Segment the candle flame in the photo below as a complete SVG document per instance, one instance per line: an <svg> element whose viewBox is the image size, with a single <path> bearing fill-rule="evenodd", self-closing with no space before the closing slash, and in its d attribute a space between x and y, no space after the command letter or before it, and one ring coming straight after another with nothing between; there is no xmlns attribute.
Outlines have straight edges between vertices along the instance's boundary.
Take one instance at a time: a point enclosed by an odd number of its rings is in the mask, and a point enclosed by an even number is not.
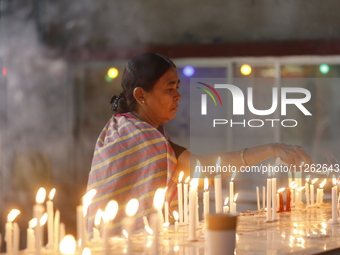
<svg viewBox="0 0 340 255"><path fill-rule="evenodd" d="M164 222L163 224L163 228L168 228L170 224L169 222Z"/></svg>
<svg viewBox="0 0 340 255"><path fill-rule="evenodd" d="M238 193L236 193L234 197L234 202L235 204L238 196Z"/></svg>
<svg viewBox="0 0 340 255"><path fill-rule="evenodd" d="M15 219L20 213L21 212L17 209L12 209L8 215L7 217L7 221L9 222L13 222Z"/></svg>
<svg viewBox="0 0 340 255"><path fill-rule="evenodd" d="M149 225L148 220L146 216L143 216L143 220L145 227L149 227Z"/></svg>
<svg viewBox="0 0 340 255"><path fill-rule="evenodd" d="M34 218L30 220L29 223L29 228L33 228L36 227L37 223L37 219L35 218Z"/></svg>
<svg viewBox="0 0 340 255"><path fill-rule="evenodd" d="M137 199L132 199L127 203L126 208L126 213L127 215L132 217L133 216L137 213L139 205L139 203Z"/></svg>
<svg viewBox="0 0 340 255"><path fill-rule="evenodd" d="M38 191L36 197L36 202L37 204L41 204L45 201L46 195L46 191L45 189L41 187Z"/></svg>
<svg viewBox="0 0 340 255"><path fill-rule="evenodd" d="M83 255L91 255L91 250L87 247L83 249L82 254Z"/></svg>
<svg viewBox="0 0 340 255"><path fill-rule="evenodd" d="M88 208L91 203L92 199L93 199L97 192L95 189L92 189L90 190L84 195L82 199L83 207L83 216L85 217L87 214Z"/></svg>
<svg viewBox="0 0 340 255"><path fill-rule="evenodd" d="M105 209L105 213L108 219L108 220L112 220L116 217L118 210L118 203L114 200L110 200Z"/></svg>
<svg viewBox="0 0 340 255"><path fill-rule="evenodd" d="M305 186L298 188L298 191L303 191L301 190L305 189Z"/></svg>
<svg viewBox="0 0 340 255"><path fill-rule="evenodd" d="M337 185L337 181L335 175L333 174L332 180L333 186Z"/></svg>
<svg viewBox="0 0 340 255"><path fill-rule="evenodd" d="M191 188L196 188L197 190L198 184L198 180L199 179L195 178L191 180L190 184Z"/></svg>
<svg viewBox="0 0 340 255"><path fill-rule="evenodd" d="M277 193L280 193L284 191L285 189L285 187L279 189L278 188Z"/></svg>
<svg viewBox="0 0 340 255"><path fill-rule="evenodd" d="M220 166L221 164L221 159L220 155L217 159L216 166Z"/></svg>
<svg viewBox="0 0 340 255"><path fill-rule="evenodd" d="M231 178L231 183L233 181L236 175L236 172L233 172Z"/></svg>
<svg viewBox="0 0 340 255"><path fill-rule="evenodd" d="M128 236L128 232L124 229L123 228L122 232L125 237L128 238L129 234Z"/></svg>
<svg viewBox="0 0 340 255"><path fill-rule="evenodd" d="M175 252L179 251L179 246L174 246L174 250Z"/></svg>
<svg viewBox="0 0 340 255"><path fill-rule="evenodd" d="M295 186L295 181L291 182L291 183L289 187L292 188L293 188L294 184Z"/></svg>
<svg viewBox="0 0 340 255"><path fill-rule="evenodd" d="M44 213L42 217L41 216L39 223L40 221L40 226L44 226L42 225L46 224L48 217L47 213Z"/></svg>
<svg viewBox="0 0 340 255"><path fill-rule="evenodd" d="M49 200L53 200L54 196L55 196L56 190L54 187L50 192L49 195Z"/></svg>
<svg viewBox="0 0 340 255"><path fill-rule="evenodd" d="M173 211L173 214L175 221L178 221L179 217L179 215L177 211Z"/></svg>
<svg viewBox="0 0 340 255"><path fill-rule="evenodd" d="M178 183L181 183L184 175L184 173L185 172L181 171L178 178Z"/></svg>
<svg viewBox="0 0 340 255"><path fill-rule="evenodd" d="M317 178L316 178L312 180L311 183L311 184L315 184L315 182L319 179Z"/></svg>
<svg viewBox="0 0 340 255"><path fill-rule="evenodd" d="M307 184L309 182L311 175L307 175L306 180Z"/></svg>
<svg viewBox="0 0 340 255"><path fill-rule="evenodd" d="M229 201L229 197L226 197L225 202L224 200L224 205L227 205Z"/></svg>
<svg viewBox="0 0 340 255"><path fill-rule="evenodd" d="M153 204L154 208L159 210L162 209L162 208L164 204L164 200L165 196L164 189L160 188L158 190L157 188L155 195L154 194Z"/></svg>
<svg viewBox="0 0 340 255"><path fill-rule="evenodd" d="M185 180L186 185L189 181L190 179L190 176L188 176Z"/></svg>
<svg viewBox="0 0 340 255"><path fill-rule="evenodd" d="M75 238L71 235L66 235L61 241L59 245L60 250L61 254L74 254L76 250L76 242Z"/></svg>
<svg viewBox="0 0 340 255"><path fill-rule="evenodd" d="M323 188L327 181L327 179L323 179L325 180L318 186L321 188Z"/></svg>
<svg viewBox="0 0 340 255"><path fill-rule="evenodd" d="M90 204L92 199L93 199L97 192L95 189L92 189L86 193L83 197L82 200L83 204Z"/></svg>
<svg viewBox="0 0 340 255"><path fill-rule="evenodd" d="M153 235L153 231L149 226L145 226L145 229L148 234Z"/></svg>
<svg viewBox="0 0 340 255"><path fill-rule="evenodd" d="M209 188L209 181L207 177L205 177L204 182L204 189L206 192Z"/></svg>
<svg viewBox="0 0 340 255"><path fill-rule="evenodd" d="M94 224L97 228L100 224L101 219L102 217L103 211L100 209L98 209L96 214L95 217Z"/></svg>

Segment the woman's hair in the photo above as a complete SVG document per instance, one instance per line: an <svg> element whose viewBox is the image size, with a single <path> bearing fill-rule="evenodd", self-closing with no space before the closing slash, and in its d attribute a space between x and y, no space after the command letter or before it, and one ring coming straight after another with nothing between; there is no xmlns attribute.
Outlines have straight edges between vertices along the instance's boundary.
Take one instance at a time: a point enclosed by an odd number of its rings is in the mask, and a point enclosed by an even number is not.
<svg viewBox="0 0 340 255"><path fill-rule="evenodd" d="M158 54L150 53L144 53L135 56L130 59L127 63L124 70L122 78L122 84L123 92L116 96L111 99L112 110L118 113L124 113L129 112L135 109L137 103L133 95L133 92L136 87L140 87L147 91L151 91L158 80L172 67L176 68L175 64L171 60L164 56Z"/></svg>

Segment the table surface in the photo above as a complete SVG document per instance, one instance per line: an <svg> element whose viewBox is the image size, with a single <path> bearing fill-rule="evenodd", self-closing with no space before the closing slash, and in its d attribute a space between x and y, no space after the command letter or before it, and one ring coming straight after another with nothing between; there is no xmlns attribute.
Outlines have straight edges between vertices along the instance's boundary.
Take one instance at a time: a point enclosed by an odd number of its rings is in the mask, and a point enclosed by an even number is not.
<svg viewBox="0 0 340 255"><path fill-rule="evenodd" d="M340 225L327 223L332 218L331 205L326 203L315 207L307 208L303 205L298 209L294 209L290 212L286 212L278 213L278 221L269 222L265 222L266 218L264 213L256 214L253 212L245 212L239 215L238 220L236 242L236 255L264 254L269 255L292 254L339 254L340 251L336 251L340 246ZM198 240L194 242L188 241L188 235L187 226L180 226L179 232L175 233L171 225L168 232L162 234L159 241L160 245L158 254L179 254L184 255L207 254L205 246L206 245L204 237L205 230L202 223L201 228L197 231L198 235ZM152 246L146 247L147 243L151 243L152 237L142 234L134 235L132 240L133 246L131 254L152 254ZM110 240L114 254L127 254L124 250L126 246L125 238L112 237ZM92 244L93 253L100 252L100 245ZM179 250L175 251L176 247Z"/></svg>

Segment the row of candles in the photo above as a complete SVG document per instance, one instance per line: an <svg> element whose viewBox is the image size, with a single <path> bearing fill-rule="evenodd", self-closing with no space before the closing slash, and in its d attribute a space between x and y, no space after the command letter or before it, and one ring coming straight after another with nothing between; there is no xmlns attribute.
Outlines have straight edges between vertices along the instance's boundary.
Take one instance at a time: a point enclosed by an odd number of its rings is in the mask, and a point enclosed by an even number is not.
<svg viewBox="0 0 340 255"><path fill-rule="evenodd" d="M59 251L61 244L60 240L65 236L65 227L60 221L60 214L58 210L54 213L52 200L55 193L55 188L50 192L49 199L46 203L47 213L44 214L45 208L43 205L46 195L45 189L41 188L38 192L36 198L36 203L33 207L33 214L34 218L30 222L27 231L27 251L33 252L37 255L42 254L42 244L43 236L42 226L47 221L48 242L45 248L55 253ZM178 191L179 212L172 212L175 219L175 231L178 231L178 225L188 224L188 238L193 241L197 239L196 234L199 220L198 213L198 178L193 178L190 183L190 190L188 185L190 178L186 178L184 183L182 183L184 172L180 172L177 185ZM109 247L108 236L109 225L114 219L118 210L118 204L114 201L110 201L107 205L104 211L99 210L96 216L93 241L101 240L103 247L104 254L108 254ZM283 194L284 188L276 190L276 178L267 178L267 193L264 186L262 190L263 204L264 209L267 201L267 221L277 220L277 211L283 211ZM158 249L158 235L164 224L169 226L169 206L167 201L164 201L165 193L165 189L160 189L156 191L154 199L154 206L157 211L152 221L153 229L153 243L155 254ZM215 203L215 213L236 213L236 204L237 194L234 195L234 175L229 182L229 196L222 205L222 178L217 175L214 179ZM304 188L305 190L307 206L314 206L314 185L317 179L312 180L310 185L308 178L304 187L297 186L301 183L301 177L294 182L290 182L290 185L287 189L286 210L290 211L290 201L292 200L296 206L302 203L301 193ZM88 207L96 193L96 190L91 190L83 197L82 204L77 207L77 221L78 249L84 252L89 243L85 226L85 221ZM14 255L18 253L19 235L19 228L17 223L13 222L20 212L15 209L10 212L6 226L6 234L5 239L7 243L7 254ZM133 232L133 218L138 209L138 200L132 199L128 204L126 208L126 219L124 222L124 232L127 238L127 252L131 254L131 236ZM334 224L338 224L338 194L336 180L332 191L332 218L330 223ZM203 216L209 214L210 208L209 203L210 199L208 179L206 177L204 181L203 204ZM317 196L316 203L323 203L323 188L326 182L326 178L317 190ZM257 202L258 211L260 211L260 201L259 188L256 186ZM103 230L100 235L98 225L102 222ZM145 220L145 227L150 229L147 220ZM73 250L68 253L65 250L65 254L74 254ZM219 158L217 164L221 163Z"/></svg>

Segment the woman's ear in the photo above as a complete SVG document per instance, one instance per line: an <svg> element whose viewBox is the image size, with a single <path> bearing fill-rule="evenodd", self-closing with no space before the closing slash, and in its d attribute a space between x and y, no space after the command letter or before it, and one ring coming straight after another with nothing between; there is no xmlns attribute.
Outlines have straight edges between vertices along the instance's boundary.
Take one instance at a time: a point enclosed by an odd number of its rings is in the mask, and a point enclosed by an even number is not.
<svg viewBox="0 0 340 255"><path fill-rule="evenodd" d="M136 87L133 92L133 95L136 100L138 104L143 105L145 104L145 93L144 89L140 87Z"/></svg>

